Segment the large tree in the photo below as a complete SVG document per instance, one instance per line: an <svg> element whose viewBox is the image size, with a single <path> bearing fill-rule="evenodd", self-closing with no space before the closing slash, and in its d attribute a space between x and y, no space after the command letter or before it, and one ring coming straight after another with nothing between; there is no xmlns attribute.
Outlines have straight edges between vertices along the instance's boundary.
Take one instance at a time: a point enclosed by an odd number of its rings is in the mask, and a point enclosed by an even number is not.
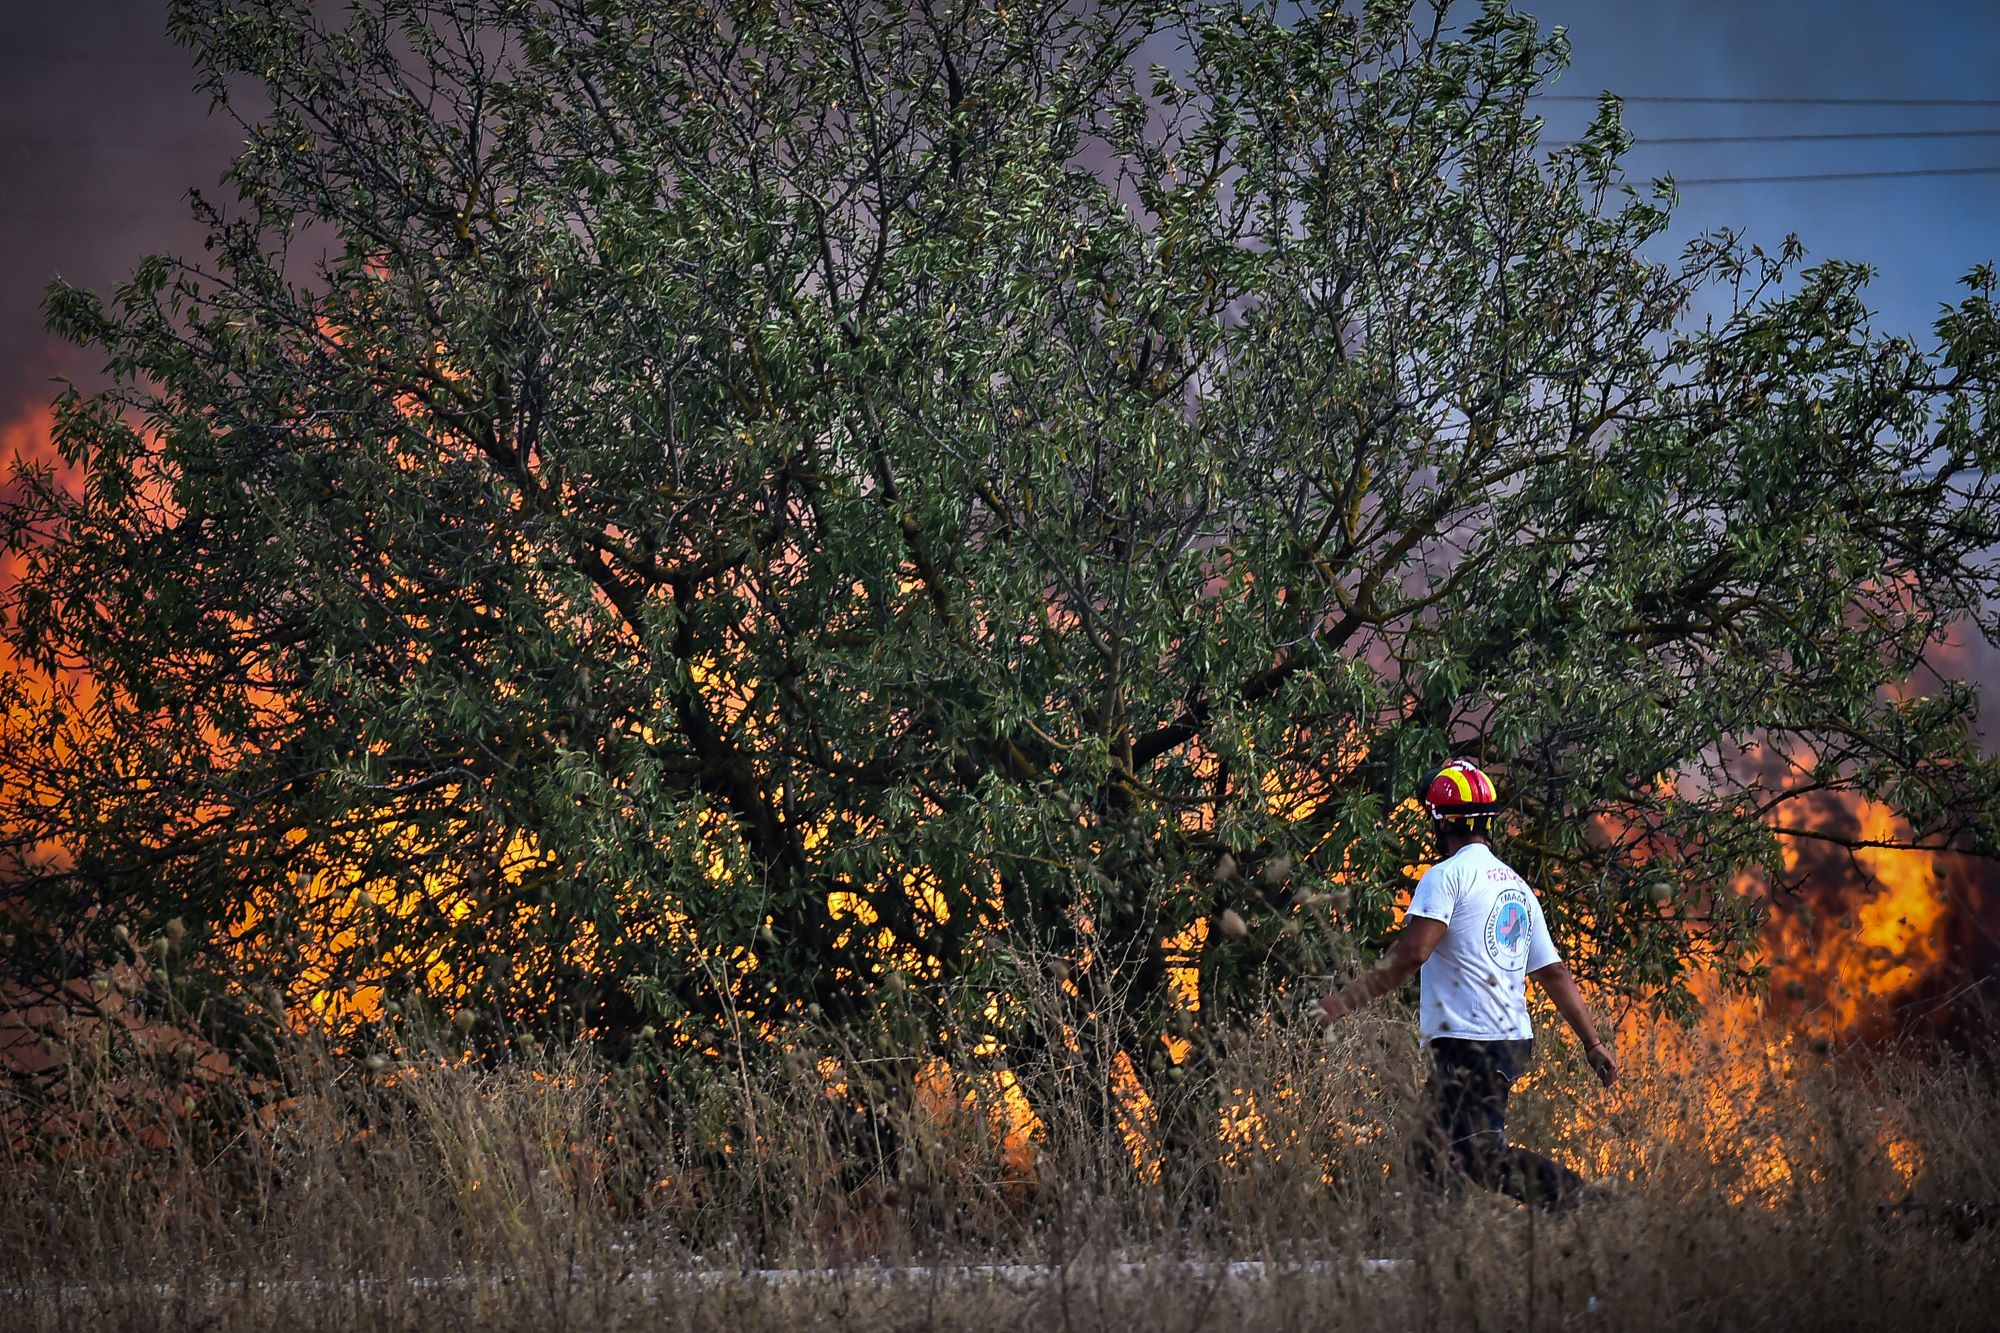
<svg viewBox="0 0 2000 1333"><path fill-rule="evenodd" d="M1931 660L1951 626L1992 627L1998 325L1985 269L1923 347L1871 332L1862 269L1711 237L1662 257L1670 186L1628 186L1614 101L1577 145L1548 143L1534 108L1564 42L1497 4L1457 17L1392 2L1307 10L1253 3L743 0L177 0L171 24L247 137L204 255L147 260L110 300L58 286L53 327L106 357L114 388L60 401L57 439L89 479L79 495L30 473L4 523L30 571L10 595L8 633L25 671L88 680L88 691L12 685L9 829L31 888L13 897L17 939L86 951L117 923L146 937L177 917L189 975L274 975L297 1001L374 983L597 1034L949 997L980 1023L1011 1025L1019 970L1043 965L1087 1001L1118 991L1128 1047L1164 1021L1177 967L1196 968L1204 1016L1389 925L1423 842L1407 792L1447 755L1473 754L1500 778L1506 841L1583 972L1676 999L1693 964L1740 957L1755 933L1744 873L1778 874L1787 799L1844 789L1892 801L1922 844L1993 848L1996 770L1970 740L1974 693Z"/></svg>

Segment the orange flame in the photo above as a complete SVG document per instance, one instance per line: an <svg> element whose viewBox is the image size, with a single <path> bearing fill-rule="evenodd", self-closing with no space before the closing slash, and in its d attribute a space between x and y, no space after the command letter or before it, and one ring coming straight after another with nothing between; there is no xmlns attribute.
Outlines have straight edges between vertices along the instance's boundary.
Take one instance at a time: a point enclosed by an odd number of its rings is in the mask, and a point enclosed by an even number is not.
<svg viewBox="0 0 2000 1333"><path fill-rule="evenodd" d="M1933 852L1877 844L1910 841L1909 829L1890 807L1858 796L1810 806L1806 827L1816 831L1835 830L1855 848L1831 853L1813 838L1786 837L1783 845L1787 873L1807 872L1801 900L1775 903L1763 942L1775 1009L1821 1038L1861 1038L1887 1035L1899 1021L1899 1009L1953 963L1948 932L1953 913L1974 905L1974 885L1954 883L1950 859Z"/></svg>

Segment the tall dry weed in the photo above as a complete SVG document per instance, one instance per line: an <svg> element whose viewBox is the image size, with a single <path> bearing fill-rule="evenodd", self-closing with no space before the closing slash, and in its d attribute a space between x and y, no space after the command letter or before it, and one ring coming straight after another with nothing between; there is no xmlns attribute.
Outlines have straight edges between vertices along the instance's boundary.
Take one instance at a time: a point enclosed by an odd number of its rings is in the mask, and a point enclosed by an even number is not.
<svg viewBox="0 0 2000 1333"><path fill-rule="evenodd" d="M1619 1039L1627 1077L1607 1093L1558 1038L1515 1097L1513 1136L1616 1185L1616 1199L1572 1217L1549 1218L1488 1197L1441 1204L1415 1185L1402 1162L1423 1061L1409 1023L1385 1011L1321 1036L1277 1012L1188 1038L1186 1074L1149 1079L1157 1100L1138 1097L1128 1057L1085 1045L1011 1057L998 1049L894 1050L883 1035L797 1029L782 1041L671 1069L609 1066L585 1049L497 1043L508 1055L469 1061L449 1030L370 1061L345 1058L305 1038L286 1048L278 1081L256 1092L210 1089L166 1119L122 1120L91 1098L131 1087L139 1073L103 1051L69 1070L70 1112L91 1111L89 1140L17 1137L0 1164L0 1327L721 1327L754 1329L838 1322L867 1327L1428 1327L1992 1327L1985 1282L2000 1260L1999 1103L1989 1056L1817 1051L1747 1014L1691 1032L1628 1023Z"/></svg>

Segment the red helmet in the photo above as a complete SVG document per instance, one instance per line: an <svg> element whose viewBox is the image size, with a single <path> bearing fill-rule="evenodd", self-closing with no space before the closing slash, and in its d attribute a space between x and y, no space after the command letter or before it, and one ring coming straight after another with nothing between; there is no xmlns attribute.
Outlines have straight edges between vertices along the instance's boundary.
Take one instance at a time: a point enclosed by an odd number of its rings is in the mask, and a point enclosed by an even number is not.
<svg viewBox="0 0 2000 1333"><path fill-rule="evenodd" d="M1469 760L1454 760L1443 767L1423 783L1420 798L1434 819L1467 818L1491 815L1498 805L1497 789L1491 779Z"/></svg>

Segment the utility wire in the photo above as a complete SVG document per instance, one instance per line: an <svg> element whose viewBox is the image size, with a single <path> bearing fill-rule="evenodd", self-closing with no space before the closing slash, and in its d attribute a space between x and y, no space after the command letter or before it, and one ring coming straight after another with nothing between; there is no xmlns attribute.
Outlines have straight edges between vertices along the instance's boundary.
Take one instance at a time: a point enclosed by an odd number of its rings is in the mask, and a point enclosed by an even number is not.
<svg viewBox="0 0 2000 1333"><path fill-rule="evenodd" d="M1889 171L1867 171L1780 175L1764 175L1675 179L1676 187L1696 186L1847 181L1902 178L2000 175L2000 166L1977 167L1924 169Z"/></svg>
<svg viewBox="0 0 2000 1333"><path fill-rule="evenodd" d="M1612 94L1619 102L1633 104L1843 106L1872 107L1975 107L2000 108L2000 99L1952 98L1872 98L1629 96ZM1541 93L1533 96L1538 101L1598 103L1601 95Z"/></svg>
<svg viewBox="0 0 2000 1333"><path fill-rule="evenodd" d="M2000 137L2000 128L1969 129L1673 136L1637 136L1633 140L1634 147L1772 143L1928 140ZM133 149L212 148L225 146L226 135L184 135L153 138L0 134L0 147L55 147L75 149L110 148ZM1550 147L1579 147L1582 140L1552 140ZM235 141L227 146L241 147L241 134L229 127Z"/></svg>
<svg viewBox="0 0 2000 1333"><path fill-rule="evenodd" d="M2000 175L2000 166L1978 166L1974 167L1901 170L1679 178L1672 179L1676 188L1703 186L1837 182L1893 179L1982 176ZM124 223L146 221L188 220L186 216L144 212L56 209L13 210L0 208L0 222L85 220Z"/></svg>
<svg viewBox="0 0 2000 1333"><path fill-rule="evenodd" d="M104 148L158 150L223 146L233 133L234 146L241 147L244 136L231 125L228 132L207 136L193 134L150 137L122 136L118 137L31 135L0 135L0 148L55 148L84 150Z"/></svg>
<svg viewBox="0 0 2000 1333"><path fill-rule="evenodd" d="M58 63L80 63L176 67L192 71L195 66L194 56L176 56L72 50L38 51L16 49L0 52L0 64L12 66Z"/></svg>
<svg viewBox="0 0 2000 1333"><path fill-rule="evenodd" d="M1826 133L1671 136L1638 136L1633 140L1635 146L1662 145L1702 145L1746 143L1825 142L1929 139L1983 138L2000 137L2000 128L1990 129L1830 132ZM1559 146L1577 146L1577 142L1569 141Z"/></svg>
<svg viewBox="0 0 2000 1333"><path fill-rule="evenodd" d="M1980 138L2000 138L2000 128L1971 129L1675 136L1640 136L1633 139L1634 147L1774 143L1927 140ZM241 147L241 136L232 125L229 134L146 137L115 137L0 134L0 148L54 147L74 149L109 148L147 150L156 149ZM1551 147L1578 147L1582 140L1552 141Z"/></svg>

